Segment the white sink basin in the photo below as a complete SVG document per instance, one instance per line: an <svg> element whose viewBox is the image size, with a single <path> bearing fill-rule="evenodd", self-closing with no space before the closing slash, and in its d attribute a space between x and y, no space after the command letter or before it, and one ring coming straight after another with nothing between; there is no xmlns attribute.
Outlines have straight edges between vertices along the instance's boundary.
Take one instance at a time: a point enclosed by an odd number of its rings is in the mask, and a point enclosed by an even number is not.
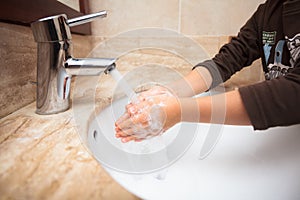
<svg viewBox="0 0 300 200"><path fill-rule="evenodd" d="M113 123L115 118L122 113L124 109L123 105L116 102L114 107L102 111L89 126L88 145L97 160L100 161L114 179L132 193L144 199L173 199L247 199L252 200L281 199L300 199L300 125L278 128L274 128L264 131L253 131L253 127L245 126L230 126L226 125L221 128L222 135L214 150L204 159L198 159L206 136L211 128L211 124L180 124L186 128L182 134L186 134L190 143L178 144L183 145L181 154L177 152L175 156L169 158L168 147L180 136L177 126L162 139L146 143L150 147L146 151L133 143L129 144L122 144L118 139L114 138ZM162 150L167 149L165 153L166 157L160 157L164 164L160 169L158 165L147 167L152 164L148 155ZM138 164L137 170L139 174L135 175L125 167L130 166L134 168ZM144 172L159 171L144 174L140 167L147 168ZM139 157L138 161L133 157L127 156L129 154ZM195 138L188 131L195 133ZM145 163L136 163L140 161ZM108 113L112 113L110 117Z"/></svg>
<svg viewBox="0 0 300 200"><path fill-rule="evenodd" d="M144 149L130 144L122 144L114 136L113 123L117 116L104 115L104 109L100 114L95 116L95 109L102 101L97 96L101 94L105 103L111 96L108 89L113 89L113 80L108 80L98 84L98 77L76 77L76 86L74 90L73 107L75 119L78 125L78 132L84 145L88 146L93 154L107 170L115 180L131 192L144 199L157 200L173 200L177 199L196 200L202 199L207 200L221 199L238 200L300 200L300 125L282 128L273 128L266 131L253 131L252 127L224 126L216 132L211 132L211 124L183 124L188 141L182 145L182 149L170 158L168 152L163 152L166 157L160 157L162 162L171 161L167 164L161 166L162 170L147 174L141 174L143 167L149 172L160 169L159 165L155 166L139 165L140 175L136 175L125 173L129 166L134 169L135 162L131 163L135 157L125 156L129 154L140 155L139 159L149 158L149 154L162 151L173 144L174 138L178 138L178 126L165 134L163 139L157 139L158 146L153 141L144 156ZM174 52L193 66L201 60L208 58L204 50L192 40L172 31L157 29L142 29L131 32L126 32L123 38L128 38L146 33L147 37L140 37L139 42L126 46L121 51L107 51L107 49L119 49L120 45L118 40L122 37L116 37L102 45L98 45L93 51L93 56L119 57L134 50L146 48L165 50ZM133 83L132 88L149 82L166 83L176 80L181 77L172 69L167 70L161 65L149 66L146 70L143 66L136 68L124 77L129 83ZM222 134L219 141L209 156L201 160L199 158L207 134L217 135L221 129ZM116 104L116 112L123 112L125 106ZM102 90L96 90L96 84L103 86ZM165 38L172 38L166 41Z"/></svg>

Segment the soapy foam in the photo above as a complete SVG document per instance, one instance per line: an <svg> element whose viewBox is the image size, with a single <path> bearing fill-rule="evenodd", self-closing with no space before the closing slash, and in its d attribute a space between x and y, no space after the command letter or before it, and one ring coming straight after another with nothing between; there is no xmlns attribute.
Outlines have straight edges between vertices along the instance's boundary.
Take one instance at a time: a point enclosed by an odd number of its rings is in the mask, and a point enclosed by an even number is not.
<svg viewBox="0 0 300 200"><path fill-rule="evenodd" d="M155 105L153 97L149 96L143 96L143 99L149 103L141 109L140 109L131 117L135 117L135 114L141 115L139 114L144 113L149 113L149 114L146 118L146 122L142 123L132 123L135 125L132 128L137 138L142 139L146 139L159 135L163 133L163 127L165 120L165 118L162 107L166 105L162 102L156 103ZM141 101L138 97L138 96L129 85L126 80L122 77L121 73L116 69L113 69L110 73L110 74L113 78L120 86L122 90L127 96L131 101L133 104L137 104L141 103ZM149 93L149 95L154 95L158 92L157 95L169 96L172 94L167 90L162 90L164 91L154 91L154 93L153 94Z"/></svg>
<svg viewBox="0 0 300 200"><path fill-rule="evenodd" d="M164 93L159 93L159 96L163 96L161 100L158 102L153 99L156 98L152 96L146 97L144 95L144 100L145 106L144 106L140 108L132 109L132 110L136 111L136 113L132 113L133 117L133 118L141 114L141 113L145 113L149 114L144 118L148 119L146 121L146 126L144 121L144 123L135 124L133 128L137 138L143 139L147 139L156 136L161 135L164 131L163 127L164 127L166 116L163 107L166 106L164 102L163 103L164 97L169 97L173 94L167 91L162 92ZM139 101L141 100L136 100L138 101L133 101L133 105L134 104L144 103Z"/></svg>

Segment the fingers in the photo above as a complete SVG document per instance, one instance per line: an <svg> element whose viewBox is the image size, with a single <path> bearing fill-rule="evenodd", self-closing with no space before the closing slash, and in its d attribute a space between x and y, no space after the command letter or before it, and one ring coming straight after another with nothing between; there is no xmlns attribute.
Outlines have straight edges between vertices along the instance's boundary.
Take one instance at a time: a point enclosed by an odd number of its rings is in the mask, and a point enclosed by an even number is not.
<svg viewBox="0 0 300 200"><path fill-rule="evenodd" d="M130 117L129 113L125 112L127 113L125 113L115 122L115 126L117 126L123 122L129 119Z"/></svg>
<svg viewBox="0 0 300 200"><path fill-rule="evenodd" d="M138 113L140 113L147 109L150 105L149 102L143 101L144 102L140 102L136 104L131 103L126 106L126 110L129 115L132 116Z"/></svg>
<svg viewBox="0 0 300 200"><path fill-rule="evenodd" d="M146 100L154 96L158 96L166 94L168 91L167 89L161 86L154 86L154 87L145 91L141 92L137 95L138 102L134 102L133 100L133 103L137 104Z"/></svg>
<svg viewBox="0 0 300 200"><path fill-rule="evenodd" d="M130 129L129 129L125 131L124 131L120 129L121 130L116 131L115 137L116 136L118 138L122 138L134 135L134 131Z"/></svg>
<svg viewBox="0 0 300 200"><path fill-rule="evenodd" d="M140 142L146 139L138 138L140 139L134 139L135 142Z"/></svg>
<svg viewBox="0 0 300 200"><path fill-rule="evenodd" d="M131 117L122 121L116 123L115 126L115 131L121 136L126 136L134 134L138 134L144 132L147 128L149 124L149 117L147 114L143 113L142 114L138 114Z"/></svg>
<svg viewBox="0 0 300 200"><path fill-rule="evenodd" d="M125 133L121 131L121 132L116 133L116 137L121 139L121 142L126 143L131 141L140 142L146 139L148 137L146 136L140 135L136 135L134 134L128 135L128 133L125 134ZM125 135L126 136L121 136L121 135Z"/></svg>
<svg viewBox="0 0 300 200"><path fill-rule="evenodd" d="M137 138L134 136L127 136L129 137L125 137L121 138L121 140L124 144L125 143L135 140Z"/></svg>
<svg viewBox="0 0 300 200"><path fill-rule="evenodd" d="M121 138L121 142L126 143L127 143L131 141L137 142L141 142L149 138L153 137L153 135L149 134L147 135L146 135L141 138L134 135L129 136L125 137L123 137Z"/></svg>
<svg viewBox="0 0 300 200"><path fill-rule="evenodd" d="M115 124L115 128L116 134L115 133L116 138L120 138L122 143L126 143L131 141L140 142L144 140L147 136L146 131L148 127L148 123L147 116L143 113L144 114L140 114L127 118L124 120L120 120ZM126 116L129 117L128 113Z"/></svg>
<svg viewBox="0 0 300 200"><path fill-rule="evenodd" d="M129 105L126 107L128 114L129 112L130 117L131 116L137 113L138 111L138 110L137 106L133 105Z"/></svg>
<svg viewBox="0 0 300 200"><path fill-rule="evenodd" d="M164 129L161 127L157 128L157 125L153 126L152 121L153 116L157 116L153 119L160 121L165 119L165 117L161 118L160 116L160 112L155 112L158 110L156 109L153 110L153 106L160 104L160 102L164 101L166 97L166 89L164 88L157 87L141 93L139 94L137 99L126 105L126 112L116 121L115 125L116 137L121 139L122 142L126 142L133 141L139 142L150 137L157 135ZM162 127L164 122L160 123ZM154 123L157 124L157 122Z"/></svg>
<svg viewBox="0 0 300 200"><path fill-rule="evenodd" d="M130 119L133 126L134 125L148 125L150 120L151 120L149 115L148 111L145 111L145 112L138 114L133 115Z"/></svg>
<svg viewBox="0 0 300 200"><path fill-rule="evenodd" d="M138 111L137 107L132 104L128 104L126 107L127 112L124 113L115 123L115 128L116 134L114 135L118 138L127 137L132 135L136 132L141 132L136 130L143 129L147 122L147 115L146 113L136 114ZM131 129L134 128L135 130Z"/></svg>

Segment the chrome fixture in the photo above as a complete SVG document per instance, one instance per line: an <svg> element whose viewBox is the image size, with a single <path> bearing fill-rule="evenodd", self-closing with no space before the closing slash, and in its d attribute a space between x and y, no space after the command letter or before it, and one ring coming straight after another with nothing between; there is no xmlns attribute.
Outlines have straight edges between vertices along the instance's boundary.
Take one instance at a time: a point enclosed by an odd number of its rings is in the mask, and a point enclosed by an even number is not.
<svg viewBox="0 0 300 200"><path fill-rule="evenodd" d="M72 58L72 51L73 49L72 44L70 27L89 22L98 17L106 17L107 13L105 10L100 12L83 16L68 20L65 14L58 15L44 18L32 23L31 27L35 40L37 43L37 106L36 113L41 114L52 114L62 112L66 110L70 107L70 84L72 75L98 75L103 72L107 72L114 68L116 59L108 58Z"/></svg>

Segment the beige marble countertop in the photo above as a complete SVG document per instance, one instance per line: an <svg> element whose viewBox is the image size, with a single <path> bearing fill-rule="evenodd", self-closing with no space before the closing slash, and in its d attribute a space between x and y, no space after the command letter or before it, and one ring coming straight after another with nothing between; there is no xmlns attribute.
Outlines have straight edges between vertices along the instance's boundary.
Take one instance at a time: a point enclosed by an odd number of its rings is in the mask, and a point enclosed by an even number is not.
<svg viewBox="0 0 300 200"><path fill-rule="evenodd" d="M27 106L0 120L0 199L139 199L128 192L112 179L101 166L88 152L82 144L75 128L75 124L73 114L71 109L63 113L45 116L35 114L35 102Z"/></svg>

